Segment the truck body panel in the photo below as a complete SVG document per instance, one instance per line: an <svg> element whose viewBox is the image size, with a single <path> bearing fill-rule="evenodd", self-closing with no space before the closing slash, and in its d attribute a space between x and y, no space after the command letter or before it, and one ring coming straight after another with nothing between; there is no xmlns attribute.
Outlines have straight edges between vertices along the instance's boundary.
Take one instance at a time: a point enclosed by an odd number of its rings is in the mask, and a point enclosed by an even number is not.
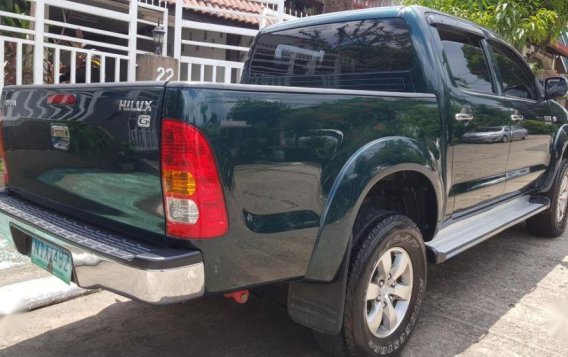
<svg viewBox="0 0 568 357"><path fill-rule="evenodd" d="M306 274L317 239L328 224L342 222L347 229L341 230L339 242L327 235L321 239L338 250L329 252L329 262L317 263L327 265L328 279L332 279L344 253L349 237L348 222L357 212L362 190L367 182L380 175L381 171L401 163L413 163L437 173L441 156L437 139L442 133L436 98L432 94L310 89L260 86L168 83L166 94L165 117L183 119L202 129L213 146L223 182L231 229L227 236L214 240L191 241L191 245L203 252L206 261L207 287L211 291L302 277Z"/></svg>

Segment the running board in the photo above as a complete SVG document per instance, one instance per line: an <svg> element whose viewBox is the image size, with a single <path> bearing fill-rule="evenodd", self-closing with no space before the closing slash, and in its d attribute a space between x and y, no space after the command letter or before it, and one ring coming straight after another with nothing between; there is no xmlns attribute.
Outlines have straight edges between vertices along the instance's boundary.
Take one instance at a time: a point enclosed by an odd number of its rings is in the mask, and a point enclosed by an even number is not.
<svg viewBox="0 0 568 357"><path fill-rule="evenodd" d="M483 212L458 221L440 230L437 234L434 239L426 243L430 261L438 264L482 242L506 229L523 221L549 208L550 202L548 198L541 196L521 196L505 202Z"/></svg>

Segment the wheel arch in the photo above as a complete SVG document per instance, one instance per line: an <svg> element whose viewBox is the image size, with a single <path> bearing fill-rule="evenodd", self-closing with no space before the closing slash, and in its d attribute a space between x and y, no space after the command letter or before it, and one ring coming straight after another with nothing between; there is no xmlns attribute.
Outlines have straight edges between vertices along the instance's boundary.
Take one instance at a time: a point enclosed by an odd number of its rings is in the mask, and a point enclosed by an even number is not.
<svg viewBox="0 0 568 357"><path fill-rule="evenodd" d="M316 242L305 278L310 281L330 282L335 278L350 246L352 239L352 231L356 218L364 207L363 203L373 189L386 178L392 175L405 172L418 175L429 183L435 200L436 212L435 216L436 224L441 220L443 208L443 194L441 173L439 167L438 151L418 141L404 137L388 137L371 142L354 154L341 171L334 183L324 209Z"/></svg>
<svg viewBox="0 0 568 357"><path fill-rule="evenodd" d="M537 182L537 187L539 187L539 192L543 193L547 192L551 189L561 161L568 158L568 124L564 124L557 130L550 148L551 154L550 164L545 174L544 174L539 182Z"/></svg>

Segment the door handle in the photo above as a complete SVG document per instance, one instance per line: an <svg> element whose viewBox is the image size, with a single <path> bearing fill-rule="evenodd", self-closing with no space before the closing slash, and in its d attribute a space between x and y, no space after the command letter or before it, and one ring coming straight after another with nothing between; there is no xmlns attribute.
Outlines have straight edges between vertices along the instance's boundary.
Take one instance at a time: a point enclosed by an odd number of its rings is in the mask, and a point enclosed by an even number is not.
<svg viewBox="0 0 568 357"><path fill-rule="evenodd" d="M458 121L470 121L474 119L474 118L473 114L465 113L458 113L456 114L455 115L455 119Z"/></svg>
<svg viewBox="0 0 568 357"><path fill-rule="evenodd" d="M511 120L514 121L521 121L525 118L521 115L517 114L512 114L511 116Z"/></svg>

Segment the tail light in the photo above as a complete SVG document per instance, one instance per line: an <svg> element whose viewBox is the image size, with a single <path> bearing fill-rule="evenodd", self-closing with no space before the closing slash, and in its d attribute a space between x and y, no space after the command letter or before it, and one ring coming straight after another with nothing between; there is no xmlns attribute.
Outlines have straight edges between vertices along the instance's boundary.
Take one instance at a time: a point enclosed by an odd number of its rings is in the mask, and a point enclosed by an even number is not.
<svg viewBox="0 0 568 357"><path fill-rule="evenodd" d="M72 94L56 94L54 95L49 95L47 98L47 104L56 105L75 105L77 100L76 95Z"/></svg>
<svg viewBox="0 0 568 357"><path fill-rule="evenodd" d="M3 121L2 114L0 111L0 160L2 165L3 171L3 177L4 185L7 185L9 177L8 172L5 155L4 138Z"/></svg>
<svg viewBox="0 0 568 357"><path fill-rule="evenodd" d="M162 181L166 219L166 231L169 236L185 239L205 239L218 237L224 235L228 229L228 221L224 196L215 160L212 149L204 135L195 127L186 123L171 119L164 119L162 123L161 151Z"/></svg>

